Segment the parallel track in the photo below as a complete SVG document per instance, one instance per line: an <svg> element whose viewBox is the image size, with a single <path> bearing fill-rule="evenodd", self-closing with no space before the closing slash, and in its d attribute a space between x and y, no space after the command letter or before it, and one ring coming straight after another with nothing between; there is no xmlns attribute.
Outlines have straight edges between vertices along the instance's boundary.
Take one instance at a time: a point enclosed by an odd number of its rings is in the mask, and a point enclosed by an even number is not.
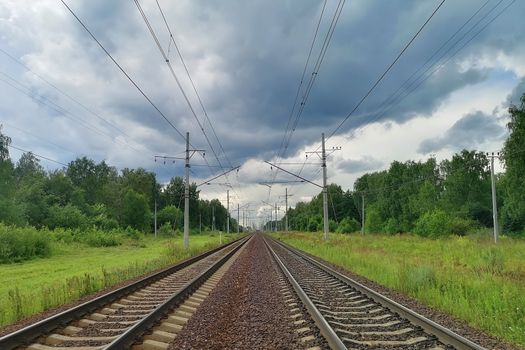
<svg viewBox="0 0 525 350"><path fill-rule="evenodd" d="M280 267L309 311L324 337L332 349L434 349L483 350L484 348L392 300L341 274L301 252L282 243L266 237L266 244Z"/></svg>
<svg viewBox="0 0 525 350"><path fill-rule="evenodd" d="M0 338L0 350L23 349L42 350L49 349L121 349L128 348L176 306L180 304L200 286L238 250L247 242L249 238L243 238L190 259L126 286L51 317Z"/></svg>

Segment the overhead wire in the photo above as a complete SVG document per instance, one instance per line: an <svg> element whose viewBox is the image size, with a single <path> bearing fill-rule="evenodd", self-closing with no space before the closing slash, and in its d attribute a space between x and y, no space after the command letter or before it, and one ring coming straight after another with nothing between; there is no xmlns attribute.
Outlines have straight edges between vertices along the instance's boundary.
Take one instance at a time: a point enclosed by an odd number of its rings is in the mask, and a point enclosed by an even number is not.
<svg viewBox="0 0 525 350"><path fill-rule="evenodd" d="M90 36L98 45L116 66L148 102L158 113L171 127L185 142L186 136L181 133L179 129L175 126L143 90L131 77L102 44L95 36L92 32L76 14L67 4L64 0L60 0L65 7Z"/></svg>
<svg viewBox="0 0 525 350"><path fill-rule="evenodd" d="M287 129L289 128L292 117L293 121L288 136L286 132L281 143L282 152L278 152L277 157L282 159L285 155L298 124L307 101L327 51L345 3L345 0L339 0L338 4L334 13L318 55L313 67L311 75L301 99L300 107L298 108L296 116L293 119L293 112L297 103L297 96L300 94L303 83L304 75L308 66L313 48L317 37L319 27L325 10L326 2L324 3L319 20L318 21L307 59L299 85L298 90L288 122ZM272 181L274 181L277 175L278 171L273 173ZM268 191L268 200L271 194L271 186Z"/></svg>
<svg viewBox="0 0 525 350"><path fill-rule="evenodd" d="M9 143L8 147L11 148L18 150L25 153L30 153L37 157L63 166L68 167L68 164L66 164L62 162L56 160L27 150L13 145Z"/></svg>
<svg viewBox="0 0 525 350"><path fill-rule="evenodd" d="M168 57L147 17L147 16L143 9L138 0L134 0L134 2L141 15L141 16L145 23L168 67L172 76L175 80L192 114L204 136L214 156L222 170L225 170L208 136L205 131L203 126L196 113L183 87L174 70ZM179 55L182 59L182 56L178 47L175 42L169 26L167 26L170 34L171 40L173 41ZM205 109L199 96L199 100L204 111ZM189 75L189 71L186 69L187 74ZM160 6L157 1L158 8L160 8ZM203 158L207 163L207 159L203 157ZM163 18L165 18L162 11ZM185 68L187 66L184 64ZM193 84L194 88L196 86ZM164 23L167 25L167 22ZM207 113L204 115L207 116ZM211 126L211 120L210 123Z"/></svg>

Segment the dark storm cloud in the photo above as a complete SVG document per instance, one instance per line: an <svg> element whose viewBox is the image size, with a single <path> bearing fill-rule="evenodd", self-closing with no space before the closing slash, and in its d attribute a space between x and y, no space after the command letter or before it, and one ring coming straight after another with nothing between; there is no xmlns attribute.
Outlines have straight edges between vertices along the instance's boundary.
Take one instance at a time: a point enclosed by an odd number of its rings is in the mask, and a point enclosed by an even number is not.
<svg viewBox="0 0 525 350"><path fill-rule="evenodd" d="M439 151L445 148L456 150L474 148L478 145L490 140L496 140L502 138L505 134L505 130L498 122L496 117L478 111L473 113L465 115L459 120L441 137L426 140L421 143L418 149L419 153L424 154Z"/></svg>
<svg viewBox="0 0 525 350"><path fill-rule="evenodd" d="M255 157L269 159L275 155L283 137L322 3L314 0L272 2L261 0L245 2L233 1L210 2L181 0L176 2L160 1L229 160L235 165ZM436 2L409 1L393 2L364 0L347 2L287 153L292 156L301 148L319 140L321 132L330 132L351 110L436 6ZM123 76L61 5L44 22L63 26L59 37L56 28L37 28L47 36L33 38L35 27L18 25L28 31L27 35L18 35L19 29L13 30L12 50L23 55L35 55L32 64L60 61L65 74L53 81L123 129L153 152L167 154L183 150L182 140ZM481 5L475 0L446 3L378 88L342 128L343 133L374 120L404 122L417 115L428 115L437 108L454 92L487 79L487 69L462 62L479 53L505 52L510 55L523 46L523 33L520 26L520 12L511 9L490 26L451 62L440 70L400 103L382 114L381 104L416 69ZM182 133L190 131L193 145L206 149L209 162L216 166L216 160L132 2L96 1L71 2L72 7L113 55ZM163 45L167 47L168 37L154 2L142 1L144 8ZM83 151L97 149L97 157L104 157L98 137L78 129L75 148ZM170 59L192 102L199 120L205 120L172 47ZM311 63L315 61L336 3L329 1ZM205 130L223 164L228 164L208 124L204 123ZM44 63L41 67L47 75L54 73ZM44 128L52 137L54 124ZM311 74L311 66L305 77L305 86ZM147 130L132 132L137 125ZM353 169L365 164L349 163ZM27 15L29 21L40 14ZM16 99L12 108L22 103Z"/></svg>
<svg viewBox="0 0 525 350"><path fill-rule="evenodd" d="M348 174L354 174L363 172L368 171L372 171L377 169L383 166L384 164L383 162L373 158L369 157L364 158L355 160L350 159L342 161L337 163L337 168L343 171Z"/></svg>

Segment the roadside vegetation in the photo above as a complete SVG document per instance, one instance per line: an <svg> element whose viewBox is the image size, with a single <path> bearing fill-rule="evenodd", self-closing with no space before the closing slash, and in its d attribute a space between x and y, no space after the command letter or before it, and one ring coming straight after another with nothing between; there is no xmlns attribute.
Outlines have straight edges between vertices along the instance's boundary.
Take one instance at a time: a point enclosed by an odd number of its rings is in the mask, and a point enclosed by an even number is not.
<svg viewBox="0 0 525 350"><path fill-rule="evenodd" d="M28 228L17 228L0 225L0 240L6 237L24 237L16 240L14 246L22 250L14 261L11 253L8 259L19 263L0 264L0 274L2 282L0 286L0 327L9 324L26 317L77 299L129 279L169 265L218 246L220 241L218 233L205 233L190 236L191 246L187 251L182 248L182 236L177 232L156 238L127 230L106 232L93 230L86 232L60 229L54 230L39 230ZM234 234L223 238L223 244L238 237ZM4 247L4 241L0 241L0 246Z"/></svg>
<svg viewBox="0 0 525 350"><path fill-rule="evenodd" d="M375 234L331 234L329 240L325 242L321 233L304 233L294 232L287 235L283 234L275 235L280 240L371 280L410 296L428 305L465 321L472 326L513 343L525 346L525 241L503 237L496 246L488 240L471 237L452 236L438 239L429 239L410 234L395 235Z"/></svg>

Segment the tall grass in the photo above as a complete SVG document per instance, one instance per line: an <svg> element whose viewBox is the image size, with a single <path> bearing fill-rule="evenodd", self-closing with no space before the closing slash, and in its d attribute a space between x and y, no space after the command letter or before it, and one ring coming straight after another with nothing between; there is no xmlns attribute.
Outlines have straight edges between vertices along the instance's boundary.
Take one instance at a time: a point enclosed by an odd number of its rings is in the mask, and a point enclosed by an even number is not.
<svg viewBox="0 0 525 350"><path fill-rule="evenodd" d="M297 247L381 284L413 297L431 306L464 320L471 325L484 330L493 335L525 347L525 241L510 239L504 236L496 246L488 240L472 239L468 237L453 237L437 239L427 239L411 235L346 235L332 234L329 241L325 242L319 234L292 233L287 236L283 235L277 237Z"/></svg>
<svg viewBox="0 0 525 350"><path fill-rule="evenodd" d="M219 245L219 237L205 235L190 236L190 249L183 250L181 239L155 239L151 237L143 238L140 245L133 244L136 241L126 241L121 245L110 247L90 247L82 243L57 241L52 248L55 253L52 257L15 264L0 265L0 326L9 324L28 316L67 303L129 279L134 278L213 248ZM236 235L224 237L223 243L235 239Z"/></svg>

